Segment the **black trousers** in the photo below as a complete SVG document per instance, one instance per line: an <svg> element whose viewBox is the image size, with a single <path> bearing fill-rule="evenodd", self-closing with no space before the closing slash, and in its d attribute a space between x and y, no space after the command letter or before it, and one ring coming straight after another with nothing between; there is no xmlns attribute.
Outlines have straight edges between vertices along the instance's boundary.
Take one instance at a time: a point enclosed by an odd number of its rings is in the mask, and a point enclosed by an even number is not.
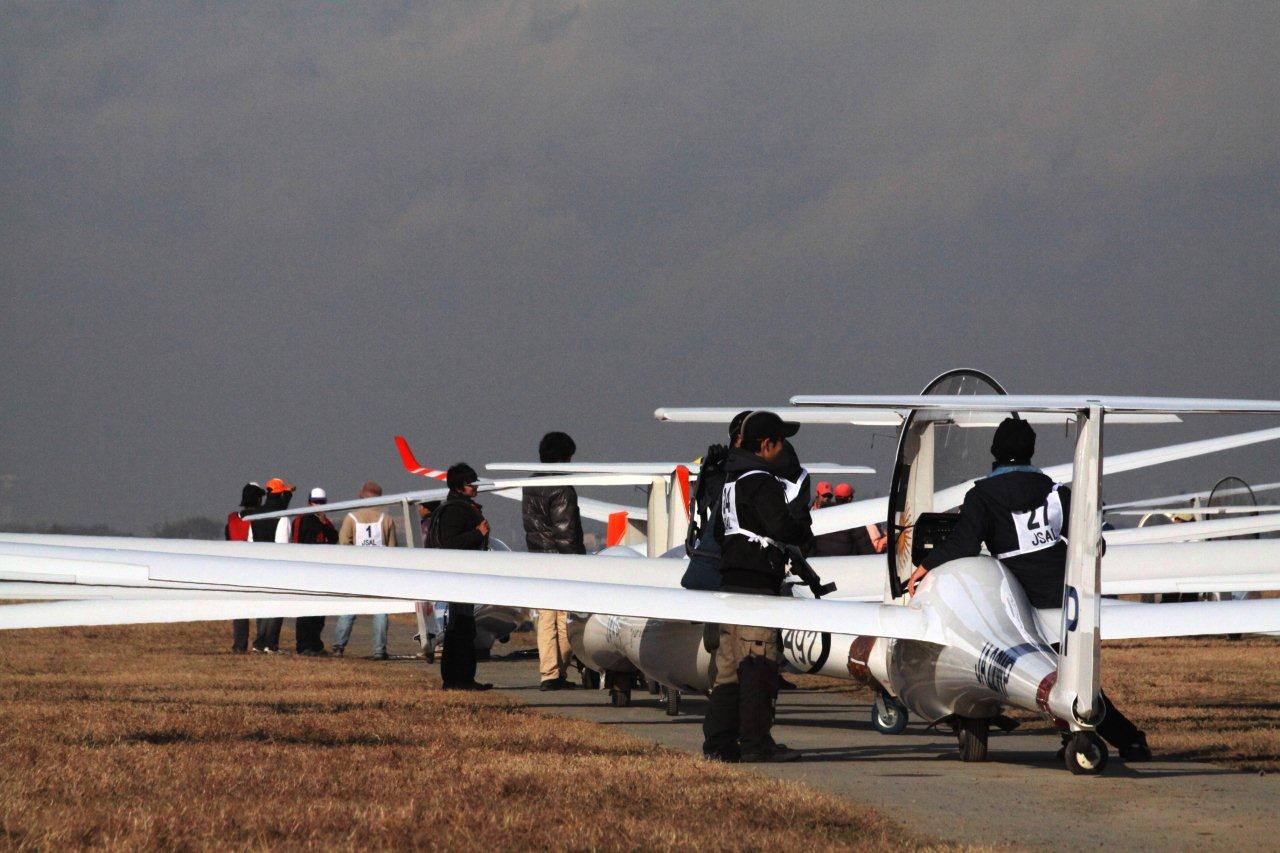
<svg viewBox="0 0 1280 853"><path fill-rule="evenodd" d="M470 684L474 682L477 668L477 658L475 649L476 627L473 604L458 603L450 602L448 606L448 622L444 634L444 647L441 657L441 679L446 687Z"/></svg>
<svg viewBox="0 0 1280 853"><path fill-rule="evenodd" d="M1105 711L1104 719L1096 728L1097 734L1117 749L1125 748L1137 742L1142 733L1111 701L1103 691L1101 697Z"/></svg>
<svg viewBox="0 0 1280 853"><path fill-rule="evenodd" d="M737 684L719 684L711 691L709 707L704 718L704 755L736 762L742 753L763 754L771 752L777 746L771 735L771 728L774 720L779 671L777 663L758 656L748 656L739 664Z"/></svg>
<svg viewBox="0 0 1280 853"><path fill-rule="evenodd" d="M282 616L273 618L261 619L256 620L257 629L253 645L254 649L271 649L278 650L281 630L284 620Z"/></svg>
<svg viewBox="0 0 1280 853"><path fill-rule="evenodd" d="M296 650L300 653L310 651L325 651L321 636L325 622L325 616L310 616L308 617L296 617L295 625Z"/></svg>
<svg viewBox="0 0 1280 853"><path fill-rule="evenodd" d="M248 645L249 623L249 619L237 619L233 621L233 651L237 651L242 652L247 651Z"/></svg>

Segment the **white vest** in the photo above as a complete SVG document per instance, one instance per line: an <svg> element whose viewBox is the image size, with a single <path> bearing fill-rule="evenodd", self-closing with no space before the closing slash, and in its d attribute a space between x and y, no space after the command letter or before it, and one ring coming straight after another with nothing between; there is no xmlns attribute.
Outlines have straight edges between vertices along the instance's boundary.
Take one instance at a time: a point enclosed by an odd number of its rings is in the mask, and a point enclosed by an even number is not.
<svg viewBox="0 0 1280 853"><path fill-rule="evenodd" d="M742 528L738 520L736 504L736 484L746 477L757 474L774 477L784 488L784 501L789 504L799 496L802 484L808 472L802 468L798 478L794 482L758 469L745 472L733 481L726 483L722 494L721 509L725 535L741 535L763 547L773 546L785 551L785 546L770 537Z"/></svg>
<svg viewBox="0 0 1280 853"><path fill-rule="evenodd" d="M357 546L385 546L382 530L382 525L385 515L380 514L377 519L372 522L361 522L354 514L350 515L354 525L353 544Z"/></svg>
<svg viewBox="0 0 1280 853"><path fill-rule="evenodd" d="M1062 538L1063 512L1057 484L1056 483L1042 504L1026 512L1011 512L1012 522L1017 535L1019 544L1017 549L998 554L997 558L1001 560L1049 548L1057 544Z"/></svg>

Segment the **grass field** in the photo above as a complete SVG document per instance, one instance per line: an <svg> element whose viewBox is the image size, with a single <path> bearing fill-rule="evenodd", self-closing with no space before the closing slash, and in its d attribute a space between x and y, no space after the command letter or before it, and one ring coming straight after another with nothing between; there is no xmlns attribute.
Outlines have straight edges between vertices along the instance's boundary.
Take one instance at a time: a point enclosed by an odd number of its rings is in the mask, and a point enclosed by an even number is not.
<svg viewBox="0 0 1280 853"><path fill-rule="evenodd" d="M228 627L222 624L0 632L0 843L13 849L82 846L170 848L245 847L655 848L764 849L768 848L879 849L924 846L928 843L872 811L803 788L660 748L606 728L533 712L498 694L442 694L434 668L351 659L233 656L226 652Z"/></svg>

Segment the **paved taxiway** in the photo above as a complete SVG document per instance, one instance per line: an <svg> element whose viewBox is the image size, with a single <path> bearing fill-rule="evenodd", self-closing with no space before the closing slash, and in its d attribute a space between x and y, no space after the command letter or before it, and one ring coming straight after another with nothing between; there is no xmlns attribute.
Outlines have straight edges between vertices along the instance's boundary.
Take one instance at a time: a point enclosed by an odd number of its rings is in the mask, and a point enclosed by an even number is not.
<svg viewBox="0 0 1280 853"><path fill-rule="evenodd" d="M753 765L756 770L871 805L928 835L960 842L1046 848L1107 845L1126 849L1276 849L1280 842L1280 774L1258 775L1200 763L1156 761L1126 766L1114 756L1104 777L1074 777L1053 756L1059 741L1043 734L992 733L990 761L983 764L963 764L957 757L953 735L913 724L900 736L884 736L870 729L868 705L841 694L798 691L782 693L775 738L807 753L803 761L787 765ZM479 678L541 710L619 727L627 733L684 751L700 751L702 698L685 697L680 717L666 717L655 696L636 691L632 708L612 709L604 691L541 692L528 686L538 681L535 660L497 660L480 664Z"/></svg>

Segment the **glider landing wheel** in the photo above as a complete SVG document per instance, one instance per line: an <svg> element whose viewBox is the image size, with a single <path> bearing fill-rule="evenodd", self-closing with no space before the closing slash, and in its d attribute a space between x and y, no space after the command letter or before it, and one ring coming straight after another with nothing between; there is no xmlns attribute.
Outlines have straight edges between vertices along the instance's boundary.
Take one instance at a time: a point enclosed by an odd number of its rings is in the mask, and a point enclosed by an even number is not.
<svg viewBox="0 0 1280 853"><path fill-rule="evenodd" d="M631 690L628 688L615 686L610 689L610 698L612 707L629 707L631 703Z"/></svg>
<svg viewBox="0 0 1280 853"><path fill-rule="evenodd" d="M1101 738L1092 732L1079 731L1073 734L1067 744L1065 751L1065 761L1069 770L1075 775L1098 775L1105 769L1108 759L1108 748Z"/></svg>
<svg viewBox="0 0 1280 853"><path fill-rule="evenodd" d="M640 678L642 685L646 687L650 695L659 695L660 693L661 687L658 682L651 679L646 679L642 676Z"/></svg>
<svg viewBox="0 0 1280 853"><path fill-rule="evenodd" d="M581 673L581 683L583 688L595 690L599 689L601 680L600 673L587 667L583 667Z"/></svg>
<svg viewBox="0 0 1280 853"><path fill-rule="evenodd" d="M902 733L908 724L908 712L906 708L900 701L882 691L877 697L871 708L871 722L876 731L882 734L889 734L894 735Z"/></svg>
<svg viewBox="0 0 1280 853"><path fill-rule="evenodd" d="M961 759L965 762L981 762L986 760L987 754L989 727L989 718L979 718L957 717L955 723Z"/></svg>
<svg viewBox="0 0 1280 853"><path fill-rule="evenodd" d="M680 703L680 690L670 687L662 686L660 692L661 701L665 704L665 712L667 716L678 716Z"/></svg>

